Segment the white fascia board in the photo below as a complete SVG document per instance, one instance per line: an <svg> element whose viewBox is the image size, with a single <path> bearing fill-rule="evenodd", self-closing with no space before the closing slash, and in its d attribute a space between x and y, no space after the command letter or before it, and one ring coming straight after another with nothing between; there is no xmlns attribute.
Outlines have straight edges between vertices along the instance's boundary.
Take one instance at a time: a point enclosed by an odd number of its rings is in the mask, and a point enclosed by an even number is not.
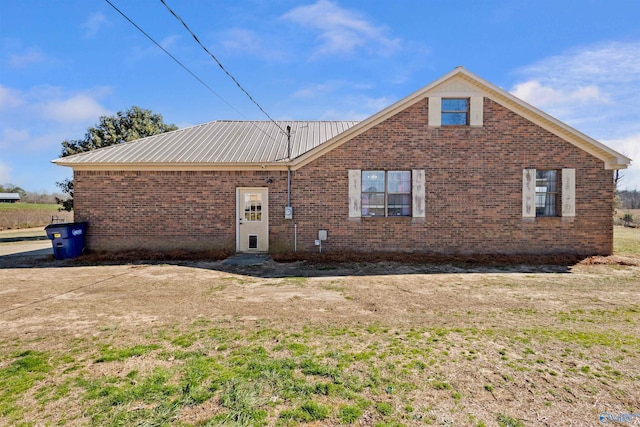
<svg viewBox="0 0 640 427"><path fill-rule="evenodd" d="M63 164L57 163L61 166L66 166L79 171L180 171L286 171L288 168L286 163L227 163L226 164L220 163L111 163L94 164L82 163Z"/></svg>

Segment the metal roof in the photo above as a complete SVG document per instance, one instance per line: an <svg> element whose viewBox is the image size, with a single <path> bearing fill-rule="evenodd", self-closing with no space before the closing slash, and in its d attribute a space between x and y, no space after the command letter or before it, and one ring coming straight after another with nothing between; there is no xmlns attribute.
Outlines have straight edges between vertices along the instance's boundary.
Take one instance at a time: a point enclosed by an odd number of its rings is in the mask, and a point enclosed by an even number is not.
<svg viewBox="0 0 640 427"><path fill-rule="evenodd" d="M55 163L68 166L97 164L208 164L259 163L283 162L288 160L287 145L286 127L291 125L291 159L296 158L338 135L357 124L357 121L280 121L276 122L264 121L215 121L203 124L136 140L62 158L52 161Z"/></svg>
<svg viewBox="0 0 640 427"><path fill-rule="evenodd" d="M0 193L0 199L9 200L20 200L21 198L20 194L18 193Z"/></svg>

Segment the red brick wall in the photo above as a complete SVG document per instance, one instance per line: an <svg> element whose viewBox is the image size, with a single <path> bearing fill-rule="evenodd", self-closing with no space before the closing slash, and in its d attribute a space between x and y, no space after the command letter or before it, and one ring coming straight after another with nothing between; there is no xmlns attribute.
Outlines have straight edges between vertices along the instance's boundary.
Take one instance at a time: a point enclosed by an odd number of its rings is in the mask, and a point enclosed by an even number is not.
<svg viewBox="0 0 640 427"><path fill-rule="evenodd" d="M152 249L235 250L236 216L236 187L270 187L270 205L282 206L286 204L287 172L250 171L246 172L200 171L75 171L74 212L76 221L89 221L87 246L95 250ZM266 183L270 177L274 183Z"/></svg>
<svg viewBox="0 0 640 427"><path fill-rule="evenodd" d="M286 204L286 172L75 172L76 219L89 221L89 247L102 249L187 247L198 249L223 248L235 250L235 187L269 187L270 221L270 251L284 251L293 249L293 223L297 224L298 251L317 251L314 242L320 229L328 230L328 240L323 242L323 251L350 251L367 252L390 251L454 254L494 253L505 254L609 254L612 250L612 208L613 192L612 171L604 169L603 162L486 98L484 104L484 125L478 128L462 127L428 128L427 100L422 101L353 139L293 173L292 188L293 221L283 220L283 209ZM426 170L426 218L348 218L348 169ZM522 219L522 172L524 168L551 169L576 168L576 218Z"/></svg>
<svg viewBox="0 0 640 427"><path fill-rule="evenodd" d="M323 243L323 250L386 251L453 253L557 253L606 254L612 251L612 207L613 193L612 172L604 169L603 162L486 98L484 104L484 124L481 128L459 127L428 128L428 104L425 100L398 114L296 172L293 181L293 203L297 210L299 248L314 251L313 242L319 228L328 230L328 240ZM426 173L426 218L374 218L348 219L348 169L424 169ZM560 218L537 218L532 221L522 219L522 169L530 167L540 169L576 168L576 216L573 220Z"/></svg>

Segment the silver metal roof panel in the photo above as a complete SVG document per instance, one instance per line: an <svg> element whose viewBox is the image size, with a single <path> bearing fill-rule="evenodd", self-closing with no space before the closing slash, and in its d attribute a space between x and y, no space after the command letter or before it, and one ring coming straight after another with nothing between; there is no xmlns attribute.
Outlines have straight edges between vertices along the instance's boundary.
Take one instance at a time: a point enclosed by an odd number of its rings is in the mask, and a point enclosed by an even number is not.
<svg viewBox="0 0 640 427"><path fill-rule="evenodd" d="M291 159L300 156L359 123L355 121L280 121L275 123L267 121L214 121L203 124L136 140L62 158L53 161L71 165L78 164L124 164L175 163L186 164L193 163L222 164L243 163L262 163L281 162L287 160L287 137L282 131L291 125Z"/></svg>

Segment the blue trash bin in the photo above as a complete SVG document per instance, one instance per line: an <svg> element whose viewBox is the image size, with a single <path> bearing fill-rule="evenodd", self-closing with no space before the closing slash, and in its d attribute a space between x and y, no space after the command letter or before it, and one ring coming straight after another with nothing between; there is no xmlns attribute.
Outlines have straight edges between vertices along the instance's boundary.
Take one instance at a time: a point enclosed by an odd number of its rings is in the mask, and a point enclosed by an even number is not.
<svg viewBox="0 0 640 427"><path fill-rule="evenodd" d="M87 222L78 222L76 223L69 223L51 224L45 227L48 238L52 241L54 257L58 260L73 258L81 256L85 249L85 238Z"/></svg>

